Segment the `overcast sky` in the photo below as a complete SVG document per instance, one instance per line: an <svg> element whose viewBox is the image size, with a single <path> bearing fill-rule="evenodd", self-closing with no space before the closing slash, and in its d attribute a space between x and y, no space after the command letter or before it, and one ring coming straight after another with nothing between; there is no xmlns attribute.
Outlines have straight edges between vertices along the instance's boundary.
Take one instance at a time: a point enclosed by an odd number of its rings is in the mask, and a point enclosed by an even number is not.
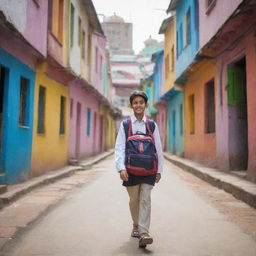
<svg viewBox="0 0 256 256"><path fill-rule="evenodd" d="M133 22L133 48L137 54L144 46L144 42L150 35L159 41L163 40L163 36L158 34L159 29L163 19L167 18L166 10L168 7L170 0L92 0L94 4L97 14L103 14L106 16L110 16L114 14L114 12L119 16L123 17L126 22ZM102 22L102 15L98 17Z"/></svg>

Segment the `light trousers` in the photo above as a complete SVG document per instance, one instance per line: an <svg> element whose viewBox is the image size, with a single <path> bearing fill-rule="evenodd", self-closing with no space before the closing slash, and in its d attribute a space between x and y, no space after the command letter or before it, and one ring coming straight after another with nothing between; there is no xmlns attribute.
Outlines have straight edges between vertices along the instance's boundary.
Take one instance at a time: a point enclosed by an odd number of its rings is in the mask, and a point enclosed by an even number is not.
<svg viewBox="0 0 256 256"><path fill-rule="evenodd" d="M126 187L130 198L129 205L134 227L138 227L139 231L140 234L145 233L149 233L150 222L151 212L151 191L153 187L152 185L146 184L143 183L138 185Z"/></svg>

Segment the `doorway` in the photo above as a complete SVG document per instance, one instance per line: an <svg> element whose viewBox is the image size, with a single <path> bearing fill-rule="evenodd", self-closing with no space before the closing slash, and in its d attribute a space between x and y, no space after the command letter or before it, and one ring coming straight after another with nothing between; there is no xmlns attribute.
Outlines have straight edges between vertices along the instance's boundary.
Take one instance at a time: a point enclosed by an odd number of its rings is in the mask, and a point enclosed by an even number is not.
<svg viewBox="0 0 256 256"><path fill-rule="evenodd" d="M76 136L75 153L75 158L78 159L79 159L80 155L80 144L81 128L81 103L77 102L77 109L76 113L77 111L76 120Z"/></svg>
<svg viewBox="0 0 256 256"><path fill-rule="evenodd" d="M7 69L2 66L0 66L0 173L3 173L3 157L2 153L3 149L2 150L3 140L3 127L4 109L4 93L7 76Z"/></svg>
<svg viewBox="0 0 256 256"><path fill-rule="evenodd" d="M172 112L172 127L171 132L172 130L172 137L171 135L172 139L171 141L172 145L172 151L175 155L176 151L176 112L174 109Z"/></svg>
<svg viewBox="0 0 256 256"><path fill-rule="evenodd" d="M245 56L239 60L229 65L227 70L228 80L227 94L228 98L228 130L229 162L230 170L247 170L248 160L248 126L247 111L246 74L246 61Z"/></svg>

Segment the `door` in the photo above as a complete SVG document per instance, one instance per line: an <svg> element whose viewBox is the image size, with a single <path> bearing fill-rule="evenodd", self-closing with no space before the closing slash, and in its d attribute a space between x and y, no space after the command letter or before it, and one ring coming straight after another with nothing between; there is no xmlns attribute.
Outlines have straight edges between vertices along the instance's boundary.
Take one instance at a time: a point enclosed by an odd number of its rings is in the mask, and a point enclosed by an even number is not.
<svg viewBox="0 0 256 256"><path fill-rule="evenodd" d="M2 66L0 66L0 173L3 173L3 130L4 106L4 93L5 85L7 77L7 69Z"/></svg>
<svg viewBox="0 0 256 256"><path fill-rule="evenodd" d="M247 108L246 81L246 65L245 58L242 59L233 64L228 67L228 88L227 92L228 100L228 118L229 126L228 130L229 134L228 140L229 150L229 164L231 170L247 170L248 158L248 131Z"/></svg>
<svg viewBox="0 0 256 256"><path fill-rule="evenodd" d="M174 109L172 112L172 137L171 135L172 139L172 149L173 153L176 153L176 113Z"/></svg>
<svg viewBox="0 0 256 256"><path fill-rule="evenodd" d="M78 101L76 111L77 112L76 119L76 138L75 151L75 155L76 159L79 159L80 155L80 144L81 128L81 105Z"/></svg>

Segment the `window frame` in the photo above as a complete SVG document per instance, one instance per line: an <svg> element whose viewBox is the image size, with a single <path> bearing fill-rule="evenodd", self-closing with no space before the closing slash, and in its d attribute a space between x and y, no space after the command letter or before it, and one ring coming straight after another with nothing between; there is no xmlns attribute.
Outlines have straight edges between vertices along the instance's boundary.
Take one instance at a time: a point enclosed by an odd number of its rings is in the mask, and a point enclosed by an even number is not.
<svg viewBox="0 0 256 256"><path fill-rule="evenodd" d="M29 127L29 98L30 84L30 80L22 76L20 78L20 82L19 105L19 116L18 123L20 127ZM25 97L23 97L24 93L22 96L22 85L23 85L22 81L26 81ZM25 104L23 100L23 99L25 99Z"/></svg>
<svg viewBox="0 0 256 256"><path fill-rule="evenodd" d="M38 112L37 129L37 134L42 135L44 135L46 133L45 128L45 118L46 102L46 87L42 85L39 86L38 97ZM44 91L43 104L43 112L42 110L43 114L42 119L39 118L41 117L41 116L39 112L40 112L40 90L41 88L43 93ZM40 123L41 122L42 122L42 128L41 128ZM43 120L41 121L39 120ZM41 130L39 129L43 129Z"/></svg>

